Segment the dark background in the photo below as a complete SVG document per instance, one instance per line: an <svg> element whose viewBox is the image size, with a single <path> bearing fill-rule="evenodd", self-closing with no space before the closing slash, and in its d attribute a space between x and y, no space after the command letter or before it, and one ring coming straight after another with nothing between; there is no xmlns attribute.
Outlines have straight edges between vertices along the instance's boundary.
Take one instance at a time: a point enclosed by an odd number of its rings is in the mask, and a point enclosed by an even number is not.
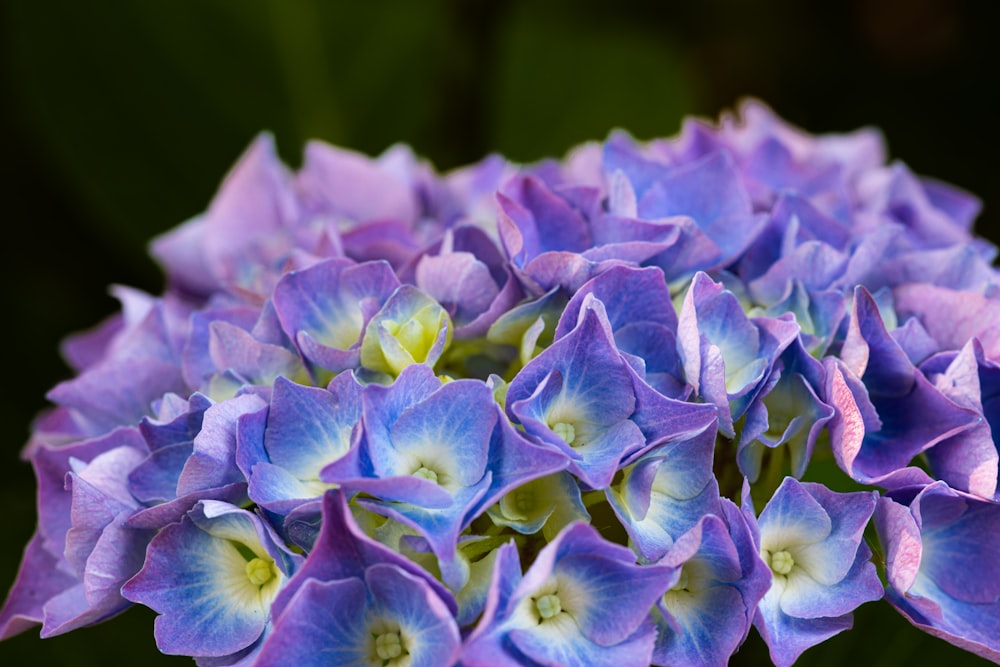
<svg viewBox="0 0 1000 667"><path fill-rule="evenodd" d="M712 117L749 94L767 101L781 116L813 132L848 131L867 124L882 128L893 156L922 173L962 186L984 199L978 232L996 239L999 206L996 110L985 101L999 83L990 49L998 28L996 3L937 0L870 0L836 3L783 0L671 2L560 2L452 0L358 2L219 0L161 3L4 0L0 5L0 131L4 378L0 414L0 495L7 524L0 551L0 596L9 588L34 522L34 484L30 468L16 457L48 388L69 375L56 350L60 338L88 327L117 309L106 288L116 282L160 293L163 277L145 252L148 239L205 209L222 176L258 131L273 131L285 162L296 167L304 141L316 137L373 154L404 141L443 170L474 161L494 150L523 161L562 154L579 141L604 138L611 128L624 127L641 139L674 135L686 113ZM192 664L155 653L149 610L135 609L109 624L41 642L33 631L0 644L0 665ZM882 603L862 607L854 630L806 653L800 664L898 664L946 659L953 665L979 662L942 642L920 634ZM766 655L755 634L734 662L752 664Z"/></svg>

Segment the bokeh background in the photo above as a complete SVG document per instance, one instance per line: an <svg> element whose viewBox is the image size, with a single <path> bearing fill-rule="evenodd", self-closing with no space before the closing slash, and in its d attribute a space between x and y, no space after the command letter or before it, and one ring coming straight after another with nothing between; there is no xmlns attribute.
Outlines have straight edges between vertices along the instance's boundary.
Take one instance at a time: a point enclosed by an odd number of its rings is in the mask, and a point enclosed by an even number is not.
<svg viewBox="0 0 1000 667"><path fill-rule="evenodd" d="M997 241L1000 205L997 110L986 101L999 82L991 56L1000 5L984 0L870 0L806 3L794 0L668 2L661 1L385 0L369 3L314 0L207 0L174 2L6 0L0 4L0 151L2 194L3 395L0 405L0 494L6 527L0 545L0 596L9 588L35 520L33 476L18 454L48 388L69 374L56 349L65 334L89 327L117 309L106 288L116 282L160 293L163 277L146 252L147 239L202 211L228 168L259 130L273 131L285 162L297 167L304 141L315 137L373 154L404 141L444 171L498 151L523 162L563 154L573 145L623 127L641 139L675 134L686 114L713 117L748 94L761 98L787 119L814 132L845 131L869 124L883 129L892 154L917 171L977 192L985 203L977 230ZM192 664L189 659L159 656L152 641L152 612L135 608L109 624L42 641L32 631L0 644L0 665ZM944 660L955 666L981 662L915 630L882 603L861 608L854 630L804 654L803 665L898 664ZM754 634L733 664L763 664L766 653Z"/></svg>

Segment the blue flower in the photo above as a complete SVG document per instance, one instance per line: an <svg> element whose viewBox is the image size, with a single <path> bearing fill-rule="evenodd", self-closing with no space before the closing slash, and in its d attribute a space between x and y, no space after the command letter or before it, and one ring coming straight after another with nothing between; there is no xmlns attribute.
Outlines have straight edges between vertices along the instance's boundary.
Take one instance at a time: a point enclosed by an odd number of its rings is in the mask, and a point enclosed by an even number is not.
<svg viewBox="0 0 1000 667"><path fill-rule="evenodd" d="M863 542L863 531L874 511L877 495L873 492L836 493L817 483L802 483L788 476L781 484L757 519L760 555L772 572L771 586L760 602L754 623L768 644L772 660L780 667L791 665L804 650L852 626L852 610L862 603L880 599L883 593L868 546Z"/></svg>
<svg viewBox="0 0 1000 667"><path fill-rule="evenodd" d="M647 667L652 655L655 633L651 612L653 604L667 588L674 575L674 569L666 566L639 566L628 549L605 541L592 527L574 522L543 550L522 578L513 544L504 546L497 558L494 578L480 623L466 641L462 663L471 666L510 666L523 664L526 659L541 664ZM630 591L624 600L622 591Z"/></svg>
<svg viewBox="0 0 1000 667"><path fill-rule="evenodd" d="M254 664L261 667L293 664L305 667L330 665L440 667L447 667L455 662L460 646L458 628L448 608L422 578L413 575L392 564L374 564L365 570L363 577L331 581L307 580L289 601L271 636Z"/></svg>
<svg viewBox="0 0 1000 667"><path fill-rule="evenodd" d="M350 372L338 375L326 389L302 386L281 378L275 382L266 422L254 432L244 427L238 450L239 465L249 480L248 492L251 499L269 511L284 515L299 505L321 496L330 485L320 480L321 472L326 466L347 454L352 445L355 427L360 418L362 387Z"/></svg>
<svg viewBox="0 0 1000 667"><path fill-rule="evenodd" d="M706 513L690 531L680 537L659 562L677 568L676 580L657 604L662 616L657 620L658 636L652 662L661 665L725 665L748 636L757 605L771 585L771 572L757 554L750 527L738 508L730 501L722 499L720 515Z"/></svg>
<svg viewBox="0 0 1000 667"><path fill-rule="evenodd" d="M467 574L455 557L459 535L482 510L518 484L565 468L564 457L533 445L517 434L500 411L487 384L472 380L458 380L443 384L427 366L419 364L406 367L391 387L369 385L363 394L362 435L358 446L323 470L321 479L353 492L363 492L370 497L358 499L358 503L374 512L398 520L423 535L440 562L445 580L459 590Z"/></svg>
<svg viewBox="0 0 1000 667"><path fill-rule="evenodd" d="M151 541L143 568L121 588L127 599L147 605L159 613L155 626L156 645L165 653L195 656L219 657L235 654L251 646L260 639L271 621L270 607L277 593L294 571L299 558L283 546L273 531L257 515L223 502L205 500L178 522L167 526Z"/></svg>

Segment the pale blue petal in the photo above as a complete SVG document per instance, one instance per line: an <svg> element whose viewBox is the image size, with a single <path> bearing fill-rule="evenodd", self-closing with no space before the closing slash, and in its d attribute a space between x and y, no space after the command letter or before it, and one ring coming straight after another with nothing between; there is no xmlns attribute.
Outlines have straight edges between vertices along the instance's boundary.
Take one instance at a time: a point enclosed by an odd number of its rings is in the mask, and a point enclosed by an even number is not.
<svg viewBox="0 0 1000 667"><path fill-rule="evenodd" d="M832 531L832 522L825 509L793 478L786 478L758 517L761 539L761 548L770 551L775 551L791 547L808 545L824 540Z"/></svg>

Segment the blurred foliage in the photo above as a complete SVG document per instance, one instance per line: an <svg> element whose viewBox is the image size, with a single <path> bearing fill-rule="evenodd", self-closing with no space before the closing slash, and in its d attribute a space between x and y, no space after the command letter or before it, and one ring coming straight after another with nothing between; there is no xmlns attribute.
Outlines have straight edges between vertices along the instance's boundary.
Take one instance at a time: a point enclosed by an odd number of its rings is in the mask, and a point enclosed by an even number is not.
<svg viewBox="0 0 1000 667"><path fill-rule="evenodd" d="M7 590L34 523L34 483L29 467L15 459L48 388L69 374L55 350L66 333L90 326L118 308L106 294L107 285L120 282L159 293L163 279L145 251L148 239L204 209L227 169L257 132L273 131L285 160L295 167L304 141L315 137L372 154L403 141L444 170L497 151L521 161L562 155L573 145L623 127L641 139L675 134L685 113L712 117L747 94L761 97L786 118L814 132L850 130L867 123L883 128L893 153L917 170L975 191L987 202L978 230L996 239L997 129L987 95L997 84L990 56L998 9L994 3L938 0L859 0L843 3L803 3L787 0L681 3L647 1L401 0L343 3L318 0L189 0L170 2L8 0L0 4L0 140L5 228L2 274L7 372L0 414L4 424L0 492L11 526L0 554L0 589ZM191 663L154 652L150 611L136 609L106 625L39 642L30 632L0 645L0 664ZM946 644L917 633L884 605L867 605L857 615L858 628L806 653L801 664L899 664L916 659L978 662ZM734 662L756 665L767 653L754 635Z"/></svg>

